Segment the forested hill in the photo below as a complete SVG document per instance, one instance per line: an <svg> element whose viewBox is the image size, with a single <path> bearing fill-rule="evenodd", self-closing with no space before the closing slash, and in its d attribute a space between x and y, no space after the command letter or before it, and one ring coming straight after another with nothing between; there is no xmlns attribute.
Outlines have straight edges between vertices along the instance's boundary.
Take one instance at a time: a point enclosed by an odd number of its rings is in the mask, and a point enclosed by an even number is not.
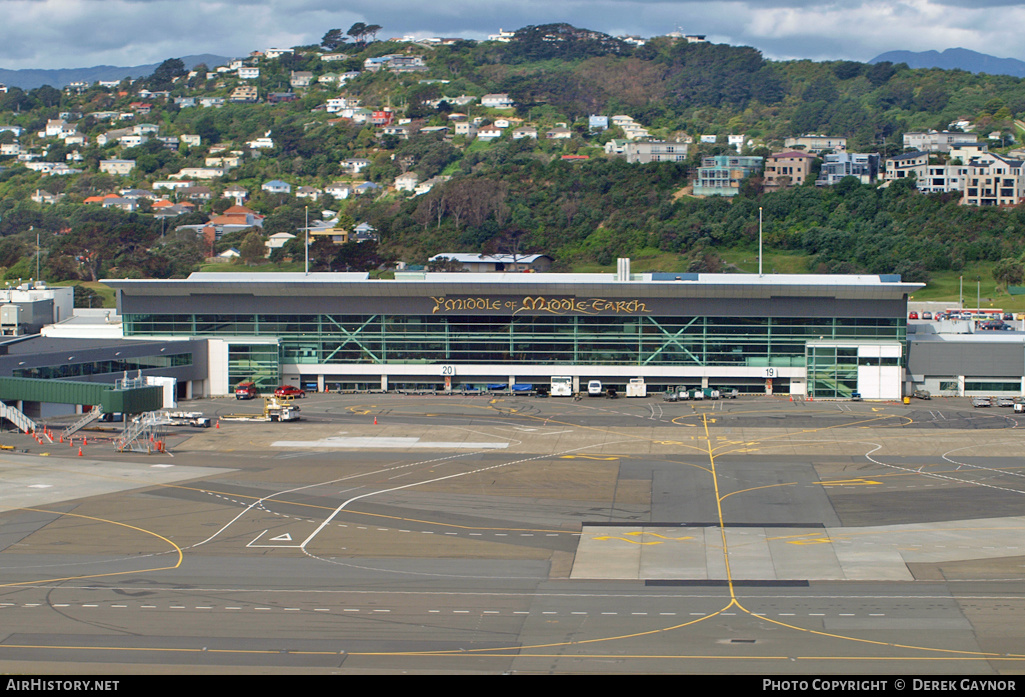
<svg viewBox="0 0 1025 697"><path fill-rule="evenodd" d="M203 65L190 74L179 61L166 61L148 77L110 90L96 86L79 93L44 87L0 94L0 125L24 129L20 136L0 128L0 144L18 143L24 152L79 167L81 173L53 177L30 170L13 156L0 158L0 263L8 278L29 277L36 232L43 232L45 277L52 280L124 275L179 276L196 268L204 256L231 246L259 251L263 240L277 232L294 233L322 208L335 211L342 226L366 222L376 229L380 244L340 245L319 239L312 253L315 268L373 268L388 260L421 263L439 252L515 251L549 253L559 269L592 268L625 256L652 258L663 270L724 269L730 251L750 247L757 236L757 208L763 208L768 248L806 255L806 270L904 274L910 281L980 260L1018 264L1025 242L1025 211L962 208L954 195L922 195L906 184L880 189L849 180L834 188L801 187L765 194L758 176L748 179L734 199L692 197L690 186L702 156L727 153L726 135L744 135L744 153L764 156L781 149L785 138L814 132L847 137L850 152L900 153L904 131L947 128L952 121L969 121L997 152L1006 152L1024 136L1014 120L1025 118L1025 79L908 67L904 64L767 60L752 48L658 38L638 47L604 34L562 25L521 28L512 41L434 45L362 41L300 48L274 59L253 58L261 73L254 81ZM238 164L208 185L212 198L195 200L196 211L171 219L158 219L150 202L133 214L83 203L86 198L132 188L147 189L187 167L199 167L238 150ZM693 140L686 162L635 165L607 153L604 145L625 135L619 127L592 131L587 118L591 114L628 115L660 140ZM247 206L264 216L262 228L225 236L212 251L190 234L173 234L178 225L203 223L232 204L220 194L234 184L249 191ZM326 101L341 96L410 122L408 139L371 124L325 111ZM142 121L159 127L159 136L199 135L202 143L170 149L155 137L140 145L98 144L99 135ZM510 127L492 141L455 134L450 115L458 110L485 127L502 119L537 128L538 138L513 139ZM312 201L294 196L298 188L365 181L379 184L378 194ZM37 134L63 112L88 142L77 146ZM364 70L366 59L391 55L422 58L423 66L408 72ZM406 172L440 180L423 195L394 189L395 178ZM100 162L115 158L135 160L135 169L122 177L98 172ZM94 114L131 112L142 102L151 112L115 125ZM481 105L481 96L508 93L516 108L498 111ZM258 87L257 103L230 103L229 98L240 85ZM276 178L292 184L293 195L262 193L261 185ZM221 107L183 106L179 99L225 99ZM292 76L311 72L310 87L289 88ZM319 77L362 71L342 86ZM297 256L295 244L272 255L275 264ZM267 102L274 92L292 92L295 101ZM31 201L41 193L64 196L55 204ZM273 147L255 149L248 144L269 134ZM344 164L352 159L369 162L355 174ZM570 137L546 139L562 123ZM718 137L715 145L698 142L709 134ZM336 60L321 60L328 47Z"/></svg>

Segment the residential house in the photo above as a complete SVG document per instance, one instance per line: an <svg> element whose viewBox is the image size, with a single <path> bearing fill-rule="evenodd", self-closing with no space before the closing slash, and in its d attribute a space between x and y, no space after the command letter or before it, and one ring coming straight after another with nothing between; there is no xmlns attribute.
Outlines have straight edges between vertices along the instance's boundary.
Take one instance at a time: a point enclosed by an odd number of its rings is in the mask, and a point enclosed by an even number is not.
<svg viewBox="0 0 1025 697"><path fill-rule="evenodd" d="M313 73L309 71L291 71L290 78L290 84L293 89L309 87L309 86L313 80Z"/></svg>
<svg viewBox="0 0 1025 697"><path fill-rule="evenodd" d="M352 158L340 162L342 169L352 174L357 174L361 173L363 169L370 166L370 160L361 158Z"/></svg>
<svg viewBox="0 0 1025 697"><path fill-rule="evenodd" d="M702 166L697 168L697 177L693 187L693 194L706 196L711 195L733 196L739 193L740 184L744 179L760 172L762 168L763 158L752 156L736 156L720 155L702 158Z"/></svg>
<svg viewBox="0 0 1025 697"><path fill-rule="evenodd" d="M246 143L247 147L251 149L269 149L274 147L274 143L272 138L266 136L257 138Z"/></svg>
<svg viewBox="0 0 1025 697"><path fill-rule="evenodd" d="M295 194L297 198L309 199L315 201L324 193L321 189L309 186L302 186L297 189Z"/></svg>
<svg viewBox="0 0 1025 697"><path fill-rule="evenodd" d="M213 197L213 192L209 187L203 186L192 186L179 189L176 193L180 199L187 199L195 201L210 201Z"/></svg>
<svg viewBox="0 0 1025 697"><path fill-rule="evenodd" d="M405 191L412 192L418 183L420 178L418 174L414 172L407 172L395 178L393 185L397 191Z"/></svg>
<svg viewBox="0 0 1025 697"><path fill-rule="evenodd" d="M810 173L816 157L806 152L793 150L773 154L766 158L764 170L764 188L769 191L775 190L789 186L799 186L805 183Z"/></svg>
<svg viewBox="0 0 1025 697"><path fill-rule="evenodd" d="M372 182L365 182L353 187L353 194L359 195L374 194L380 192L382 187Z"/></svg>
<svg viewBox="0 0 1025 697"><path fill-rule="evenodd" d="M360 105L360 100L358 99L341 96L340 97L328 99L325 103L325 111L328 113L337 113L341 112L345 109L354 109Z"/></svg>
<svg viewBox="0 0 1025 697"><path fill-rule="evenodd" d="M493 126L485 126L478 129L477 138L483 140L493 140L501 137L503 133L502 129L492 125Z"/></svg>
<svg viewBox="0 0 1025 697"><path fill-rule="evenodd" d="M263 52L263 56L268 59L275 59L287 54L293 53L293 49L289 48L268 48Z"/></svg>
<svg viewBox="0 0 1025 697"><path fill-rule="evenodd" d="M270 104L275 104L296 101L299 99L299 94L292 92L274 92L267 95L267 102Z"/></svg>
<svg viewBox="0 0 1025 697"><path fill-rule="evenodd" d="M193 134L184 134L179 137L181 144L186 145L192 147L197 147L201 145L201 136Z"/></svg>
<svg viewBox="0 0 1025 697"><path fill-rule="evenodd" d="M178 181L170 180L162 180L160 181L155 181L152 186L153 190L165 190L176 191L179 189L188 187L193 185L193 181L185 180Z"/></svg>
<svg viewBox="0 0 1025 697"><path fill-rule="evenodd" d="M371 119L371 124L375 126L386 126L392 124L394 117L394 113L390 110L376 110L372 112Z"/></svg>
<svg viewBox="0 0 1025 697"><path fill-rule="evenodd" d="M467 121L459 121L454 123L454 132L456 136L461 135L471 139L476 136L478 129L477 124Z"/></svg>
<svg viewBox="0 0 1025 697"><path fill-rule="evenodd" d="M502 109L511 109L515 107L514 103L507 93L485 94L481 99L481 103L485 108Z"/></svg>
<svg viewBox="0 0 1025 697"><path fill-rule="evenodd" d="M625 155L627 146L629 141L622 139L613 139L605 143L604 150L607 155Z"/></svg>
<svg viewBox="0 0 1025 697"><path fill-rule="evenodd" d="M226 172L225 168L215 167L191 167L181 169L178 173L170 175L170 178L181 179L211 179L223 176Z"/></svg>
<svg viewBox="0 0 1025 697"><path fill-rule="evenodd" d="M205 157L205 167L219 168L227 172L234 168L241 166L243 158L239 155L230 154L228 155Z"/></svg>
<svg viewBox="0 0 1025 697"><path fill-rule="evenodd" d="M926 132L911 132L903 134L903 140L904 148L930 153L949 152L952 147L963 144L972 144L978 142L978 135L971 133L931 130Z"/></svg>
<svg viewBox="0 0 1025 697"><path fill-rule="evenodd" d="M129 188L120 190L120 197L128 199L152 199L156 198L154 194L150 190Z"/></svg>
<svg viewBox="0 0 1025 697"><path fill-rule="evenodd" d="M1025 201L1025 161L985 152L965 163L967 171L965 176L964 191L961 201L962 205L987 206L1015 206Z"/></svg>
<svg viewBox="0 0 1025 697"><path fill-rule="evenodd" d="M263 184L260 188L264 191L275 194L291 194L291 185L286 182L279 180L272 180Z"/></svg>
<svg viewBox="0 0 1025 697"><path fill-rule="evenodd" d="M885 160L885 171L883 177L885 181L892 181L914 176L920 179L926 177L929 157L925 152L916 151L901 154Z"/></svg>
<svg viewBox="0 0 1025 697"><path fill-rule="evenodd" d="M268 256L273 250L282 248L290 239L295 239L296 235L285 232L280 232L269 236L265 243L268 251Z"/></svg>
<svg viewBox="0 0 1025 697"><path fill-rule="evenodd" d="M21 152L21 146L17 143L6 143L4 144L0 144L0 156L18 156Z"/></svg>
<svg viewBox="0 0 1025 697"><path fill-rule="evenodd" d="M228 99L234 103L255 103L258 99L258 88L254 86L241 86L234 89Z"/></svg>
<svg viewBox="0 0 1025 697"><path fill-rule="evenodd" d="M609 129L609 117L605 115L590 115L588 119L588 128L592 131L603 131Z"/></svg>
<svg viewBox="0 0 1025 697"><path fill-rule="evenodd" d="M512 130L512 138L515 140L526 138L532 138L536 140L538 136L538 132L536 128L532 126L523 126Z"/></svg>
<svg viewBox="0 0 1025 697"><path fill-rule="evenodd" d="M217 108L222 107L226 102L225 97L199 97L199 103L201 107L206 108L212 107Z"/></svg>
<svg viewBox="0 0 1025 697"><path fill-rule="evenodd" d="M178 136L156 136L156 140L160 142L165 149L177 152L180 145L180 140Z"/></svg>
<svg viewBox="0 0 1025 697"><path fill-rule="evenodd" d="M689 147L687 143L658 141L648 141L646 142L630 142L625 144L624 153L628 163L673 162L682 162L686 161Z"/></svg>
<svg viewBox="0 0 1025 697"><path fill-rule="evenodd" d="M570 139L573 135L573 131L565 127L565 125L560 125L546 132L546 139Z"/></svg>
<svg viewBox="0 0 1025 697"><path fill-rule="evenodd" d="M370 72L377 72L383 70L395 73L418 72L428 71L428 68L424 62L423 56L414 56L399 54L390 54L384 56L368 58L364 61L364 69Z"/></svg>
<svg viewBox="0 0 1025 697"><path fill-rule="evenodd" d="M102 204L102 208L117 208L127 212L133 212L139 209L139 200L129 199L115 196L105 198Z"/></svg>
<svg viewBox="0 0 1025 697"><path fill-rule="evenodd" d="M223 197L235 200L237 206L241 206L248 196L248 193L246 189L236 184L232 184L225 188L222 193Z"/></svg>
<svg viewBox="0 0 1025 697"><path fill-rule="evenodd" d="M842 137L807 134L796 138L787 138L784 142L784 147L790 149L802 148L809 153L819 154L826 150L835 151L846 151L847 147L847 139Z"/></svg>
<svg viewBox="0 0 1025 697"><path fill-rule="evenodd" d="M938 193L963 192L966 182L969 168L963 164L943 163L945 164L927 164L925 176L916 180L916 188L923 193Z"/></svg>
<svg viewBox="0 0 1025 697"><path fill-rule="evenodd" d="M132 159L123 160L119 159L110 159L99 161L99 171L103 173L112 174L121 176L128 175L135 167L136 161Z"/></svg>
<svg viewBox="0 0 1025 697"><path fill-rule="evenodd" d="M734 134L732 135L727 135L727 142L730 147L735 149L739 153L741 152L744 144L745 136L743 133L738 135Z"/></svg>
<svg viewBox="0 0 1025 697"><path fill-rule="evenodd" d="M117 139L122 148L128 148L137 147L145 143L149 140L149 136L135 133L133 132L124 135Z"/></svg>
<svg viewBox="0 0 1025 697"><path fill-rule="evenodd" d="M35 202L42 204L48 204L52 205L57 203L64 197L64 193L53 194L41 189L37 189L30 198Z"/></svg>
<svg viewBox="0 0 1025 697"><path fill-rule="evenodd" d="M382 134L396 137L402 140L408 140L413 129L412 124L402 124L400 125L389 125L382 128Z"/></svg>
<svg viewBox="0 0 1025 697"><path fill-rule="evenodd" d="M259 79L260 75L260 67L246 66L242 65L237 70L239 78L248 80L253 79Z"/></svg>
<svg viewBox="0 0 1025 697"><path fill-rule="evenodd" d="M876 182L880 171L880 155L876 153L853 153L842 152L826 154L818 177L815 182L817 186L830 186L834 185L846 177L854 177L864 184L871 184Z"/></svg>
<svg viewBox="0 0 1025 697"><path fill-rule="evenodd" d="M451 177L446 175L438 175L417 184L414 189L414 193L416 196L423 195L429 192L434 186L439 185L451 179Z"/></svg>
<svg viewBox="0 0 1025 697"><path fill-rule="evenodd" d="M352 187L350 184L342 182L337 182L325 187L324 192L336 199L347 199L352 193Z"/></svg>

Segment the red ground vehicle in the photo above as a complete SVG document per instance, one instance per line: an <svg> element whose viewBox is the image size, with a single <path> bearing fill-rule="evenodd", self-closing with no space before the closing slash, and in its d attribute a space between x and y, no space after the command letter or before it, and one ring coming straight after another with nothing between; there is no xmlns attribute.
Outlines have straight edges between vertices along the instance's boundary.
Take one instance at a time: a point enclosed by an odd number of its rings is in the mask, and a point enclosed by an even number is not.
<svg viewBox="0 0 1025 697"><path fill-rule="evenodd" d="M274 395L280 397L286 397L305 398L305 391L299 388L289 385L282 385L275 390Z"/></svg>
<svg viewBox="0 0 1025 697"><path fill-rule="evenodd" d="M258 395L257 389L254 383L250 382L243 382L238 385L235 390L235 395L237 400L247 400L256 398Z"/></svg>

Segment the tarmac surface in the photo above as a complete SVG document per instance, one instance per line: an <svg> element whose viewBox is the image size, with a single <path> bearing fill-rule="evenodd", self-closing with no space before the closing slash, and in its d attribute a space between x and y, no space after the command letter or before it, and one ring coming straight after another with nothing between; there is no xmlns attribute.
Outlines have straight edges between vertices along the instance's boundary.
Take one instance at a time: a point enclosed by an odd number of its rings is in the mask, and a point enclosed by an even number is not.
<svg viewBox="0 0 1025 697"><path fill-rule="evenodd" d="M87 431L88 444L51 442L11 432L1 435L0 498L0 670L10 673L481 673L980 674L1013 674L1025 671L1025 418L999 408L973 409L967 399L934 399L910 404L789 401L785 396L665 404L661 399L544 399L525 397L363 395L309 395L297 423L220 422L215 429L174 428L161 437L169 452L114 452L115 423ZM212 417L260 410L262 403L219 399L180 405Z"/></svg>

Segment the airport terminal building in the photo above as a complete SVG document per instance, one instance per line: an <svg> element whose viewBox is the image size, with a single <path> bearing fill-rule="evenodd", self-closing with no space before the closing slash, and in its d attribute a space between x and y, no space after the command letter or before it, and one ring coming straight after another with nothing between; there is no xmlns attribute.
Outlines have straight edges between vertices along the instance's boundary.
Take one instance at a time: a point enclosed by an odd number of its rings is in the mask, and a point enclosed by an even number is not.
<svg viewBox="0 0 1025 697"><path fill-rule="evenodd" d="M399 389L432 386L455 391L484 384L547 384L553 376L572 376L575 388L593 378L622 389L630 378L643 377L651 390L673 386L736 388L743 392L804 394L819 398L849 398L855 391L867 399L898 399L902 393L908 295L923 285L901 282L899 276L769 275L669 273L631 274L623 263L618 274L441 273L397 272L395 280L373 280L363 273L197 273L184 280L104 280L115 289L126 339L206 340L208 376L201 392L207 395L229 395L236 383L253 379L262 390L288 383L310 389Z"/></svg>

